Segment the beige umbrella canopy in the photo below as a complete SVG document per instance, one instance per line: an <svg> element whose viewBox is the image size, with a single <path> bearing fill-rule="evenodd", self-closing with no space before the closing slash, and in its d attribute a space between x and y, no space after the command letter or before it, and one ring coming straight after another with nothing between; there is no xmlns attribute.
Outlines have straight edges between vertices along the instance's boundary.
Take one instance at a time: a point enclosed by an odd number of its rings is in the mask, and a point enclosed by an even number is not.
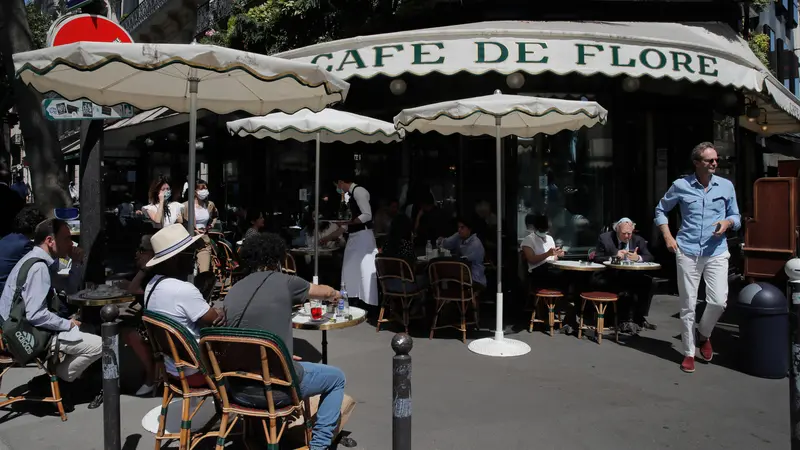
<svg viewBox="0 0 800 450"><path fill-rule="evenodd" d="M497 90L493 95L444 102L403 110L394 118L395 128L425 133L433 131L447 135L455 133L469 136L492 135L496 137L497 202L498 222L502 222L501 138L507 136L531 137L540 133L553 134L563 130L575 130L606 122L607 111L596 102L564 100L500 94ZM470 343L469 349L477 353L492 356L517 356L530 352L530 347L523 342L505 338L503 332L502 249L502 226L497 226L497 279L496 326L494 338L479 339Z"/></svg>
<svg viewBox="0 0 800 450"><path fill-rule="evenodd" d="M304 109L318 111L345 100L350 85L319 66L214 46L195 44L163 44L79 42L72 44L13 54L17 77L41 93L54 92L68 100L87 99L105 107L125 102L141 109L166 107L178 112L190 114L189 172L189 186L195 183L195 164L196 114L198 109L205 109L218 114L224 114L239 110L261 115L276 111L291 113ZM194 227L194 189L189 188L189 226Z"/></svg>
<svg viewBox="0 0 800 450"><path fill-rule="evenodd" d="M320 143L344 142L349 144L358 142L375 143L387 143L401 141L404 131L396 130L393 124L376 119L351 113L330 109L326 109L317 113L306 110L293 114L275 113L260 117L254 117L228 122L227 126L231 134L241 136L252 136L261 139L269 137L278 140L294 139L303 142L316 141L315 206L315 230L314 284L318 284L318 260L319 222L318 218L319 204L320 168Z"/></svg>

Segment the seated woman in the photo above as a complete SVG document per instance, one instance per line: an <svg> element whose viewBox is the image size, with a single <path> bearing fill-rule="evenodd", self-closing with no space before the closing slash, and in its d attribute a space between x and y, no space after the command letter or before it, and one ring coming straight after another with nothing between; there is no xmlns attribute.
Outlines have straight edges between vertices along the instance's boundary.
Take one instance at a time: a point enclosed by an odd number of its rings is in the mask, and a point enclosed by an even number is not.
<svg viewBox="0 0 800 450"><path fill-rule="evenodd" d="M457 232L448 238L439 238L438 241L442 247L452 252L455 256L469 260L473 283L477 285L475 289L480 290L485 288L487 283L485 273L484 261L485 259L485 252L483 244L474 231L475 224L475 219L465 217L461 217L457 220L458 226Z"/></svg>
<svg viewBox="0 0 800 450"><path fill-rule="evenodd" d="M382 249L380 256L397 258L407 261L411 270L417 271L416 257L413 246L412 222L406 215L398 215L391 221L390 231L385 244ZM406 286L406 292L414 292L427 286L427 275L423 272L415 275L415 283ZM392 279L386 281L386 289L392 292L403 292L402 281L397 279Z"/></svg>
<svg viewBox="0 0 800 450"><path fill-rule="evenodd" d="M547 234L549 227L549 221L548 216L528 214L525 219L527 228L533 231L520 243L520 248L528 265L528 278L532 288L542 289L544 288L559 289L563 287L561 271L551 267L546 261L555 261L564 255L564 251L556 246L552 237Z"/></svg>
<svg viewBox="0 0 800 450"><path fill-rule="evenodd" d="M264 216L262 212L253 208L247 211L246 222L250 225L248 229L244 232L243 240L256 235L261 231L265 224L265 220Z"/></svg>

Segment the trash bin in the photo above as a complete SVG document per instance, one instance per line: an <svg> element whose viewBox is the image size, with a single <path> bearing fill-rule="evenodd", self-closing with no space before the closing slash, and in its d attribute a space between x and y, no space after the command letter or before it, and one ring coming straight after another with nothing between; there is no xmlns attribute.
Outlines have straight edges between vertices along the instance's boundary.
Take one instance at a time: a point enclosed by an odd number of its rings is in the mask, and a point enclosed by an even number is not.
<svg viewBox="0 0 800 450"><path fill-rule="evenodd" d="M760 282L748 285L740 291L737 304L741 312L740 334L739 338L741 368L743 372L762 378L781 379L787 376L789 368L789 319L788 302L781 290L769 283Z"/></svg>

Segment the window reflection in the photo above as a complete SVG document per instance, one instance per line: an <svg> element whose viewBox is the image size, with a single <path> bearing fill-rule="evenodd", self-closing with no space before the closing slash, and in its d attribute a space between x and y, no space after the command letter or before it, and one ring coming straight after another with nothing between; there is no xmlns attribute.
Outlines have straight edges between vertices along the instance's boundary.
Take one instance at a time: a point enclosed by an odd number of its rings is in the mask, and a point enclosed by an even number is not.
<svg viewBox="0 0 800 450"><path fill-rule="evenodd" d="M563 131L550 137L541 135L531 138L521 138L517 139L518 163L518 182L520 187L517 200L517 235L520 240L529 233L525 228L525 215L545 213L551 221L550 235L570 253L585 252L594 247L598 234L610 220L612 181L612 158L613 154L610 124L577 131Z"/></svg>

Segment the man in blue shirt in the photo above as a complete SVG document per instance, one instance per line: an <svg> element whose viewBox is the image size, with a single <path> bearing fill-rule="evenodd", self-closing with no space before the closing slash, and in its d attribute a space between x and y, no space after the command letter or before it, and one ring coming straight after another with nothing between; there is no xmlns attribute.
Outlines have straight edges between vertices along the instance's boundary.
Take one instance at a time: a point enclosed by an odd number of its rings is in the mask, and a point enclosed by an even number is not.
<svg viewBox="0 0 800 450"><path fill-rule="evenodd" d="M25 255L33 249L33 238L35 229L38 224L46 219L39 211L37 207L31 205L24 208L15 216L13 226L13 232L8 234L0 239L0 292L1 294L7 278L18 261Z"/></svg>
<svg viewBox="0 0 800 450"><path fill-rule="evenodd" d="M702 142L691 151L695 173L675 181L656 207L655 221L662 233L668 249L676 254L678 287L681 303L682 339L685 357L681 365L683 371L689 373L694 372L695 340L694 334L695 320L695 309L700 278L705 278L707 289L706 308L697 330L701 359L711 362L713 351L709 337L725 308L728 292L728 261L730 256L725 235L728 229L736 230L740 229L740 216L733 184L728 180L715 175L719 159L713 144L709 142ZM682 221L676 240L670 232L666 214L676 206L680 207Z"/></svg>
<svg viewBox="0 0 800 450"><path fill-rule="evenodd" d="M467 259L469 261L472 274L472 279L474 283L478 284L477 289L481 290L485 288L487 283L484 266L485 252L484 247L480 239L473 231L475 219L462 217L458 219L458 232L447 238L439 238L441 243L442 247L451 251L457 256Z"/></svg>

